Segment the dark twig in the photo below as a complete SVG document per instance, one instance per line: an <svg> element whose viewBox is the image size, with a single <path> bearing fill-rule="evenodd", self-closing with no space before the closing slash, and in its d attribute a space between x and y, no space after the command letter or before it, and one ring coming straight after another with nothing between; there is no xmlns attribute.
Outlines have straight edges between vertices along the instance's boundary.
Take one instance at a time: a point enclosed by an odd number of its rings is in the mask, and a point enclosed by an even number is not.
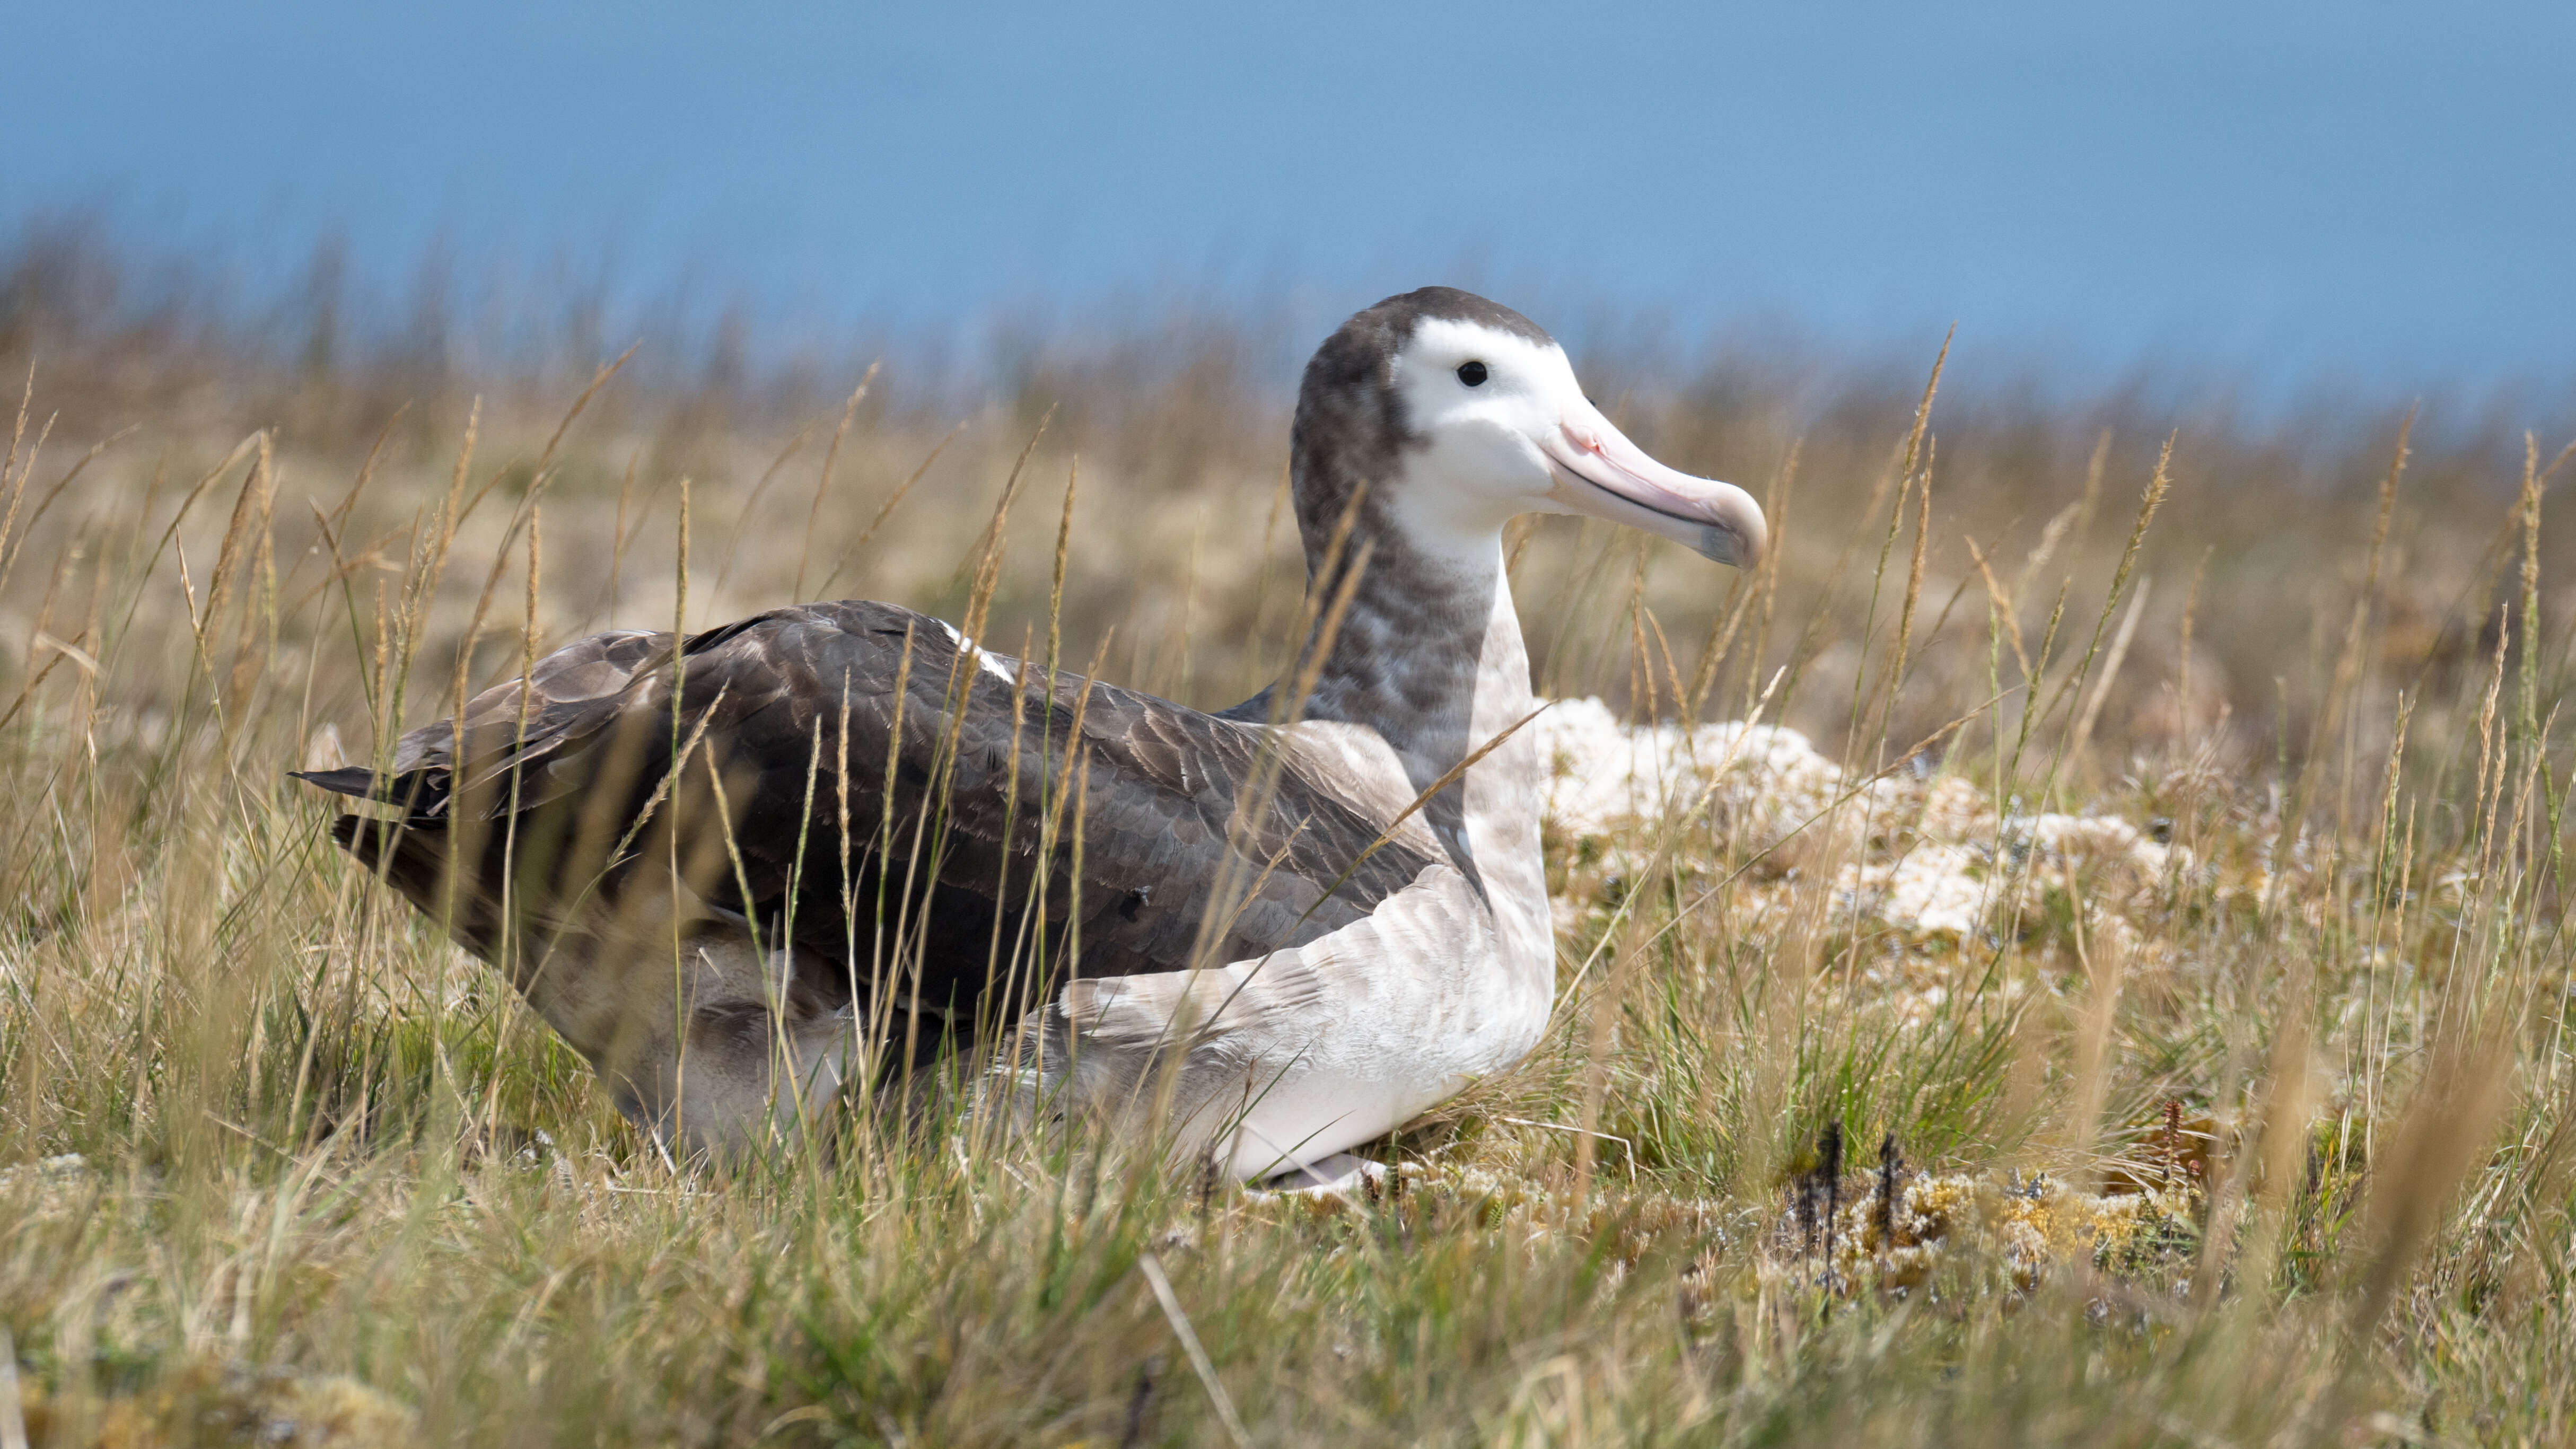
<svg viewBox="0 0 2576 1449"><path fill-rule="evenodd" d="M1875 1211L1875 1220L1882 1253L1895 1248L1895 1204L1899 1178L1903 1168L1901 1153L1893 1133L1888 1131L1883 1137L1879 1155L1878 1198Z"/></svg>
<svg viewBox="0 0 2576 1449"><path fill-rule="evenodd" d="M1829 1121L1818 1142L1819 1156L1817 1173L1821 1177L1825 1200L1823 1229L1824 1257L1823 1282L1830 1291L1834 1276L1834 1235L1839 1206L1839 1189L1843 1166L1844 1131L1841 1119L1837 1117Z"/></svg>

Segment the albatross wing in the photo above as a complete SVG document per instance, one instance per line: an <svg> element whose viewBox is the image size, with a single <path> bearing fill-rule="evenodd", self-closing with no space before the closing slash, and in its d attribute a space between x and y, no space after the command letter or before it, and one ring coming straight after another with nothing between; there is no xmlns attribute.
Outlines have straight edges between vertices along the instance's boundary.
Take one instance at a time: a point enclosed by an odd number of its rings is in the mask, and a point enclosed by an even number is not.
<svg viewBox="0 0 2576 1449"><path fill-rule="evenodd" d="M789 951L787 991L809 1014L847 1009L864 992L875 941L908 939L907 998L963 1024L1028 931L1054 960L1076 943L1081 977L1164 973L1260 957L1348 926L1417 878L1431 859L1417 832L1393 839L1307 758L1279 761L1263 782L1265 727L1092 683L981 652L931 617L880 603L844 602L783 608L685 639L628 630L582 638L468 702L461 749L453 719L405 734L387 770L307 773L309 783L399 807L392 820L342 816L335 837L429 913L453 910L450 928L471 950L527 979L603 953L559 950L556 937L603 938L618 911L655 922L686 907ZM686 884L687 907L665 900L674 873Z"/></svg>

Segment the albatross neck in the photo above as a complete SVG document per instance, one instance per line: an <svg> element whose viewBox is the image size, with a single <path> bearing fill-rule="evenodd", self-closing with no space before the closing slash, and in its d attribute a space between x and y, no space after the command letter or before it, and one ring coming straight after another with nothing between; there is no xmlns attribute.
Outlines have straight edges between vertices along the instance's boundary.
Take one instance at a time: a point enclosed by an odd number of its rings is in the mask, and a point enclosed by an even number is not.
<svg viewBox="0 0 2576 1449"><path fill-rule="evenodd" d="M1405 759L1418 787L1427 784L1496 734L1515 723L1532 708L1528 660L1505 573L1500 532L1431 552L1391 530L1375 541L1307 703L1306 717L1374 728ZM1317 571L1313 583L1325 609L1334 583Z"/></svg>
<svg viewBox="0 0 2576 1449"><path fill-rule="evenodd" d="M1415 794L1428 790L1473 753L1494 746L1424 806L1422 821L1443 846L1495 923L1501 956L1523 979L1544 981L1552 960L1539 832L1541 764L1535 736L1519 727L1534 708L1527 657L1504 566L1500 530L1435 551L1409 547L1402 534L1372 550L1310 697L1307 718L1365 727L1386 741Z"/></svg>

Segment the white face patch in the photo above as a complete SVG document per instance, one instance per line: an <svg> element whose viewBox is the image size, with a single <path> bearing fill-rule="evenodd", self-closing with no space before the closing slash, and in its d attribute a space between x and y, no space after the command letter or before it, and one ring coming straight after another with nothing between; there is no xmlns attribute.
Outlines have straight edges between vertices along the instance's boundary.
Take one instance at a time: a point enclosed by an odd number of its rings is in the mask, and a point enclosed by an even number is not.
<svg viewBox="0 0 2576 1449"><path fill-rule="evenodd" d="M1505 329L1456 319L1425 319L1393 361L1393 382L1417 445L1404 453L1401 475L1389 492L1390 510L1418 550L1466 569L1490 570L1498 559L1501 527L1513 515L1529 512L1586 514L1670 538L1714 560L1742 565L1758 560L1768 536L1757 501L1733 485L1681 473L1640 450L1585 397L1562 348Z"/></svg>
<svg viewBox="0 0 2576 1449"><path fill-rule="evenodd" d="M1436 554L1466 557L1492 552L1503 523L1518 513L1558 510L1548 496L1554 481L1538 440L1561 426L1572 408L1584 407L1582 391L1562 348L1466 320L1432 319L1421 322L1394 362L1394 383L1405 407L1407 425L1423 445L1407 454L1403 486L1391 501L1414 543Z"/></svg>

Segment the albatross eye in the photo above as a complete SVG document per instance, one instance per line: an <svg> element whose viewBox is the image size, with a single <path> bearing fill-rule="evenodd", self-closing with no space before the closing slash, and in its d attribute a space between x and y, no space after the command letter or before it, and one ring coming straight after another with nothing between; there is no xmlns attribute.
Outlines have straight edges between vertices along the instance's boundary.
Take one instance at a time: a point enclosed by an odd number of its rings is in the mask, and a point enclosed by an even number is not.
<svg viewBox="0 0 2576 1449"><path fill-rule="evenodd" d="M1465 386L1474 387L1483 385L1488 379L1488 370L1484 362L1471 360L1460 365L1456 370L1458 378Z"/></svg>

